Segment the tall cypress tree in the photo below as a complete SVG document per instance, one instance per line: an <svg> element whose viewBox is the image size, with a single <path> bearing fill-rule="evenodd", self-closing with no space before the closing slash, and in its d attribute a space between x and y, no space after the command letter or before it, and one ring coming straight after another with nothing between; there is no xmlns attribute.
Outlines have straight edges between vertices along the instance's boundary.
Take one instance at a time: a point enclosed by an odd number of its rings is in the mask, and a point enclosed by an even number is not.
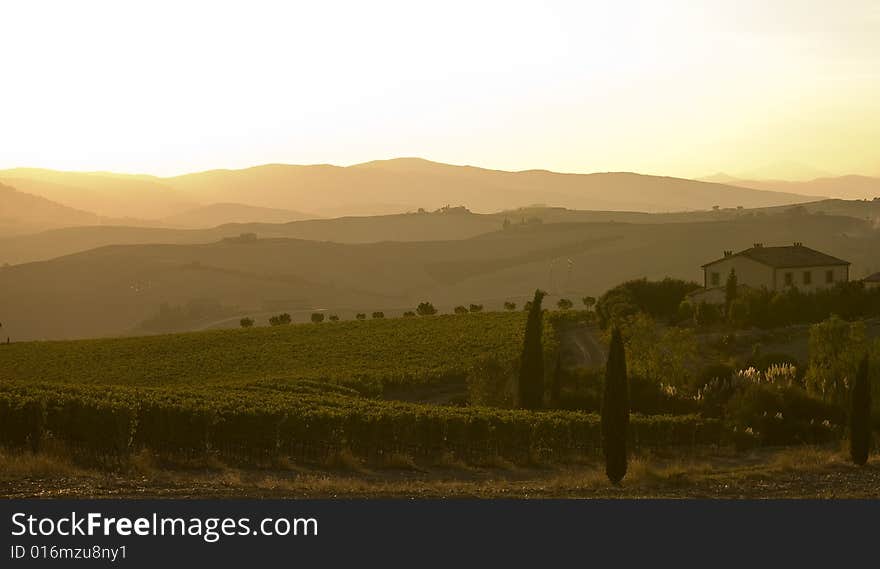
<svg viewBox="0 0 880 569"><path fill-rule="evenodd" d="M519 403L521 407L528 409L537 409L543 406L544 370L542 336L543 311L541 306L542 300L546 293L537 288L530 307L527 319L518 385Z"/></svg>
<svg viewBox="0 0 880 569"><path fill-rule="evenodd" d="M729 318L730 313L730 306L737 297L738 291L738 279L735 271L732 267L727 279L725 287L725 307Z"/></svg>
<svg viewBox="0 0 880 569"><path fill-rule="evenodd" d="M868 356L866 355L860 362L852 389L851 398L850 421L850 455L853 462L861 466L866 464L870 450L871 436L871 397L868 373Z"/></svg>
<svg viewBox="0 0 880 569"><path fill-rule="evenodd" d="M627 439L630 413L625 351L622 336L618 328L613 329L606 368L601 422L603 449L606 462L606 474L612 483L617 484L624 478L627 470Z"/></svg>

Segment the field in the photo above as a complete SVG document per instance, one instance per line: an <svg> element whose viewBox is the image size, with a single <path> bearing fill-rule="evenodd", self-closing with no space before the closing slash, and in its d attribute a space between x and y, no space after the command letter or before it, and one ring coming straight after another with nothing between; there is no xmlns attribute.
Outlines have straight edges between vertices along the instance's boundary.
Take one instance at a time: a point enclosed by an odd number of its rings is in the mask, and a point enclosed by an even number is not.
<svg viewBox="0 0 880 569"><path fill-rule="evenodd" d="M464 404L415 403L400 395L453 386L463 391L489 357L511 373L522 348L526 313L517 311L309 324L138 337L52 342L26 342L0 346L0 461L10 472L0 476L0 493L7 496L51 495L240 496L396 496L567 497L802 496L806 487L824 495L871 496L878 476L876 459L864 470L849 468L836 438L817 447L766 448L733 429L725 420L697 414L632 415L627 438L633 458L624 488L609 487L603 473L600 417L594 413L558 409L534 411ZM551 381L566 326L583 326L584 312L548 312L544 322L545 373Z"/></svg>
<svg viewBox="0 0 880 569"><path fill-rule="evenodd" d="M170 335L67 341L13 343L0 348L0 381L48 382L81 385L115 385L156 387L261 384L275 385L292 380L308 380L334 383L354 387L362 392L378 393L385 388L444 381L454 379L462 380L476 361L487 356L506 362L516 359L521 348L525 314L521 312L503 313L494 312L421 318L378 319L201 332Z"/></svg>
<svg viewBox="0 0 880 569"><path fill-rule="evenodd" d="M38 451L49 441L62 442L79 454L101 460L129 455L140 448L178 456L218 455L233 460L264 461L283 456L306 462L319 462L346 451L372 463L393 454L431 461L449 455L474 463L495 458L521 463L539 459L565 459L575 455L596 455L601 449L600 419L594 414L559 411L533 412L480 407L437 406L375 400L320 384L290 384L281 388L168 389L101 387L67 387L61 391L54 385L0 386L0 445ZM633 416L630 429L631 444L636 448L715 443L721 435L719 422L691 416Z"/></svg>
<svg viewBox="0 0 880 569"><path fill-rule="evenodd" d="M163 454L188 457L212 455L239 462L260 462L283 456L307 463L321 463L343 452L372 463L394 454L430 462L452 456L473 464L498 459L518 463L598 454L601 440L598 415L568 411L533 412L474 406L429 405L387 400L387 392L460 382L461 386L475 364L489 357L505 365L514 362L521 349L525 313L511 312L329 323L132 338L11 344L0 349L0 445L34 451L59 443L96 462L113 462L144 449ZM691 416L634 416L630 437L634 448L716 443L722 436L719 422ZM547 317L544 336L548 362L553 360L558 343L552 316Z"/></svg>

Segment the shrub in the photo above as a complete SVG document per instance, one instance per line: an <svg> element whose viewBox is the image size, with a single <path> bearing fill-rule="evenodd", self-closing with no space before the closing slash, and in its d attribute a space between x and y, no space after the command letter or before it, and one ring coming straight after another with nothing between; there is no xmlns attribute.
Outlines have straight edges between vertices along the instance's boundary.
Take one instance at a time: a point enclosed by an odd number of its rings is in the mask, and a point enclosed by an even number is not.
<svg viewBox="0 0 880 569"><path fill-rule="evenodd" d="M513 386L515 375L514 369L509 365L503 365L492 356L483 356L472 368L467 377L468 402L473 405L508 408L513 407L515 398Z"/></svg>
<svg viewBox="0 0 880 569"><path fill-rule="evenodd" d="M700 302L694 309L694 323L698 326L711 326L720 322L722 318L721 312L718 306L707 302Z"/></svg>
<svg viewBox="0 0 880 569"><path fill-rule="evenodd" d="M459 315L468 313L468 309L464 306L463 305L459 305L454 308L454 313Z"/></svg>
<svg viewBox="0 0 880 569"><path fill-rule="evenodd" d="M688 282L676 279L667 278L660 281L653 282L642 279L625 282L611 289L601 296L596 305L600 326L605 327L610 323L643 312L654 318L669 320L676 316L680 305L688 293L700 288L696 282Z"/></svg>
<svg viewBox="0 0 880 569"><path fill-rule="evenodd" d="M683 387L688 384L690 376L698 357L698 347L695 334L692 330L673 327L662 328L648 315L640 313L622 323L621 329L626 338L626 346L628 354L628 370L634 374L650 379L656 383Z"/></svg>
<svg viewBox="0 0 880 569"><path fill-rule="evenodd" d="M281 313L283 314L276 315L269 318L269 324L272 326L277 326L290 324L292 320L290 314L286 313Z"/></svg>
<svg viewBox="0 0 880 569"><path fill-rule="evenodd" d="M340 320L339 316L335 314L332 314L328 317L329 321L336 322Z"/></svg>
<svg viewBox="0 0 880 569"><path fill-rule="evenodd" d="M753 367L758 370L764 371L775 365L778 366L785 365L793 367L800 371L803 369L801 363L795 357L785 353L777 352L763 354L759 353L752 356L746 361L746 367Z"/></svg>
<svg viewBox="0 0 880 569"><path fill-rule="evenodd" d="M253 326L255 321L251 318L247 317L240 319L240 326L243 328L249 328Z"/></svg>
<svg viewBox="0 0 880 569"><path fill-rule="evenodd" d="M629 376L629 403L632 411L647 415L665 414L676 415L690 414L698 411L699 406L696 400L679 394L679 390L674 386L666 385L638 376Z"/></svg>
<svg viewBox="0 0 880 569"><path fill-rule="evenodd" d="M474 313L482 312L483 310L483 305L481 304L470 304L469 307L469 312Z"/></svg>
<svg viewBox="0 0 880 569"><path fill-rule="evenodd" d="M411 311L406 311L403 313L403 317L414 317L416 316L415 312Z"/></svg>
<svg viewBox="0 0 880 569"><path fill-rule="evenodd" d="M782 292L776 292L765 289L751 289L740 295L739 299L746 303L747 324L763 328L777 327L800 323L813 323L822 321L835 314L848 320L880 314L880 289L866 289L861 281L840 282L832 287L805 294L795 287Z"/></svg>
<svg viewBox="0 0 880 569"><path fill-rule="evenodd" d="M516 303L508 301L505 301L503 305L505 310L512 311L516 310Z"/></svg>
<svg viewBox="0 0 880 569"><path fill-rule="evenodd" d="M695 309L693 304L687 300L683 300L678 307L675 318L675 322L679 324L694 323L694 317Z"/></svg>
<svg viewBox="0 0 880 569"><path fill-rule="evenodd" d="M366 314L364 313L357 313L356 315L356 319L359 320L365 320L366 318Z"/></svg>
<svg viewBox="0 0 880 569"><path fill-rule="evenodd" d="M806 384L809 391L825 400L834 402L842 407L846 406L849 397L847 382L855 377L861 357L866 352L865 328L863 323L848 323L837 317L833 316L823 322L811 326L809 340L809 365L806 376Z"/></svg>
<svg viewBox="0 0 880 569"><path fill-rule="evenodd" d="M417 306L416 313L420 316L427 316L434 315L438 312L431 302L422 302Z"/></svg>
<svg viewBox="0 0 880 569"><path fill-rule="evenodd" d="M376 311L372 313L372 318L375 319L383 319L385 316L384 312L380 311Z"/></svg>
<svg viewBox="0 0 880 569"><path fill-rule="evenodd" d="M312 323L320 323L324 321L325 317L326 316L322 313L316 312L317 313L312 313L310 318Z"/></svg>
<svg viewBox="0 0 880 569"><path fill-rule="evenodd" d="M695 381L692 387L695 392L704 388L714 380L727 380L733 376L736 370L731 366L719 363L716 363L704 366L696 376Z"/></svg>
<svg viewBox="0 0 880 569"><path fill-rule="evenodd" d="M557 307L561 310L567 310L572 308L573 304L571 300L564 298L560 298L557 303Z"/></svg>
<svg viewBox="0 0 880 569"><path fill-rule="evenodd" d="M727 403L725 410L725 415L729 425L737 432L749 434L762 445L781 445L806 443L813 444L827 442L835 438L843 421L843 414L840 408L812 397L802 388L795 386L782 387L766 383L750 383L735 391Z"/></svg>

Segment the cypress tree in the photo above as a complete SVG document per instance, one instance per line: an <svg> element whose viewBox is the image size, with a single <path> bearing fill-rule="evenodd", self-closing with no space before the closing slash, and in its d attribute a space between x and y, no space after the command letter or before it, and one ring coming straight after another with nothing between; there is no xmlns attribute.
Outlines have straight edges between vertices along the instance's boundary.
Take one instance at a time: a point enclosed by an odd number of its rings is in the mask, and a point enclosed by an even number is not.
<svg viewBox="0 0 880 569"><path fill-rule="evenodd" d="M732 267L726 281L725 290L725 304L728 309L730 305L737 297L738 289L738 279L735 271Z"/></svg>
<svg viewBox="0 0 880 569"><path fill-rule="evenodd" d="M617 484L624 478L627 470L627 439L630 414L625 352L622 336L619 329L613 329L606 368L601 421L603 449L606 462L606 474L612 483Z"/></svg>
<svg viewBox="0 0 880 569"><path fill-rule="evenodd" d="M852 389L850 415L850 455L853 462L861 466L866 464L870 450L871 436L871 397L868 373L868 359L867 354L860 362Z"/></svg>
<svg viewBox="0 0 880 569"><path fill-rule="evenodd" d="M542 300L546 293L538 289L530 306L526 324L524 343L521 360L518 387L519 402L521 407L528 409L538 409L543 405L544 377L544 370L542 336L543 311L541 306Z"/></svg>

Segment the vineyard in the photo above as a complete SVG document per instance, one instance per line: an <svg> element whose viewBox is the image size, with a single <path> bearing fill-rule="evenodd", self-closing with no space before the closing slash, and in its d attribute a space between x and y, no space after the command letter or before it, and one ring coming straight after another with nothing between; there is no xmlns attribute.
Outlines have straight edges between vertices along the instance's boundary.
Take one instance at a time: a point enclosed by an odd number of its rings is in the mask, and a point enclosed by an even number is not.
<svg viewBox="0 0 880 569"><path fill-rule="evenodd" d="M319 462L345 451L370 462L395 453L427 461L447 456L475 462L500 458L516 463L597 453L601 447L600 421L596 414L568 411L527 411L475 406L444 406L390 401L380 397L389 390L462 380L487 356L499 362L514 363L522 349L525 317L522 311L323 323L145 337L11 344L0 349L0 446L38 451L51 441L59 441L82 457L121 457L145 448L163 454L187 456L213 454L235 461L285 457ZM634 416L630 435L634 448L717 443L723 436L720 422L695 416ZM559 345L555 330L562 317L548 312L544 328L545 359L553 362Z"/></svg>
<svg viewBox="0 0 880 569"><path fill-rule="evenodd" d="M308 382L288 384L284 389L231 387L223 390L77 386L59 390L53 385L30 385L6 384L0 387L0 445L38 451L48 438L62 441L82 455L105 458L124 455L140 449L187 455L211 453L230 459L253 459L287 456L306 461L320 461L343 450L370 461L395 452L415 458L430 459L446 456L477 462L498 457L517 463L539 459L562 459L573 455L596 454L601 448L599 416L592 414L559 411L535 412L476 407L444 407L367 399L347 389ZM631 442L635 448L716 443L722 436L720 422L692 416L635 416L632 421Z"/></svg>
<svg viewBox="0 0 880 569"><path fill-rule="evenodd" d="M517 358L521 348L525 315L520 312L336 322L154 336L68 341L14 343L0 349L0 382L16 380L84 385L93 384L159 387L250 384L256 382L273 384L291 380L309 380L334 383L354 387L363 392L375 394L388 387L462 379L477 359L488 356L507 362ZM547 326L547 350L555 349L551 326Z"/></svg>

